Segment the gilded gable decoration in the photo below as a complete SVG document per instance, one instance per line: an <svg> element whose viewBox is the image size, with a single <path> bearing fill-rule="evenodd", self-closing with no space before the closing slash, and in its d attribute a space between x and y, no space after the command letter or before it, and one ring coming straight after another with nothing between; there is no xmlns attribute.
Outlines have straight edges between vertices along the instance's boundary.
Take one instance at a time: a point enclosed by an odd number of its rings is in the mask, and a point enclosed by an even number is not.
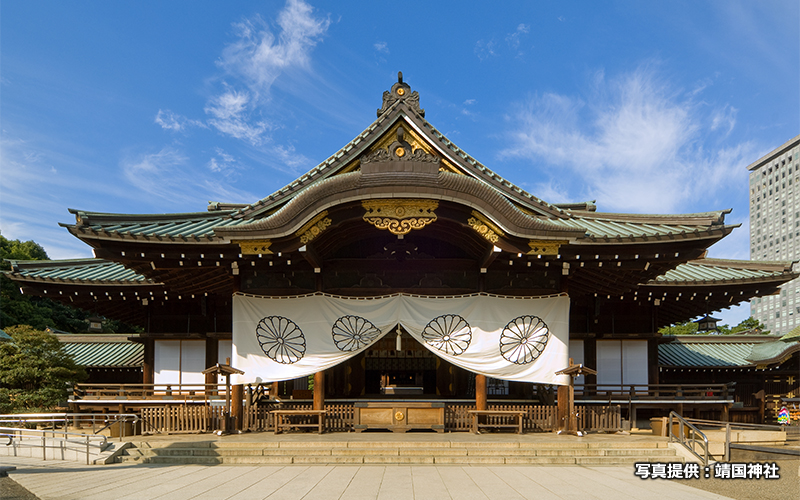
<svg viewBox="0 0 800 500"><path fill-rule="evenodd" d="M362 205L366 211L363 219L379 229L385 229L396 235L403 235L408 233L413 229L420 229L435 221L437 217L434 211L438 206L438 201L434 200L410 199L380 199L362 201Z"/></svg>
<svg viewBox="0 0 800 500"><path fill-rule="evenodd" d="M416 162L438 164L440 160L437 156L431 154L420 148L414 149L412 145L406 141L404 128L401 126L396 129L396 140L387 146L386 149L380 147L372 152L365 155L361 158L361 164L380 163L393 161Z"/></svg>
<svg viewBox="0 0 800 500"><path fill-rule="evenodd" d="M467 224L475 230L479 234L493 244L497 242L504 233L486 218L477 211L472 211L472 216L467 220Z"/></svg>
<svg viewBox="0 0 800 500"><path fill-rule="evenodd" d="M544 240L529 240L528 244L531 249L526 255L558 255L560 246L567 243L566 241Z"/></svg>
<svg viewBox="0 0 800 500"><path fill-rule="evenodd" d="M233 242L239 244L242 255L272 254L274 253L269 248L272 243L270 240L242 240Z"/></svg>
<svg viewBox="0 0 800 500"><path fill-rule="evenodd" d="M302 228L294 234L300 237L301 244L305 245L307 243L311 241L328 228L332 224L332 220L327 217L328 213L327 211L323 211L302 227Z"/></svg>

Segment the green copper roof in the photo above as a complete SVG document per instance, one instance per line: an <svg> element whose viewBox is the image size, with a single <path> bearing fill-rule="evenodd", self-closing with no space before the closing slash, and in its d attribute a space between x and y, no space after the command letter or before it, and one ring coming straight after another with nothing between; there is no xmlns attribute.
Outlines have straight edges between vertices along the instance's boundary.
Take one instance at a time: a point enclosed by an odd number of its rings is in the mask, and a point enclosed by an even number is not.
<svg viewBox="0 0 800 500"><path fill-rule="evenodd" d="M780 338L781 341L786 342L791 342L800 341L800 325L791 330L786 334Z"/></svg>
<svg viewBox="0 0 800 500"><path fill-rule="evenodd" d="M70 260L51 260L29 261L9 260L13 269L6 274L10 277L16 279L40 280L73 284L154 284L154 282L120 264L100 259L74 259Z"/></svg>
<svg viewBox="0 0 800 500"><path fill-rule="evenodd" d="M12 340L12 337L7 334L2 330L0 330L0 340Z"/></svg>
<svg viewBox="0 0 800 500"><path fill-rule="evenodd" d="M106 284L157 284L150 280L119 264L101 259L75 259L52 261L26 261L10 260L13 269L6 274L15 279L42 280L67 283ZM791 262L772 263L710 259L699 259L679 266L663 275L651 281L647 285L676 284L716 283L782 277L787 274L786 268L791 269ZM800 327L785 335L786 339L800 338ZM774 270L752 269L747 266L764 268L770 264ZM724 268L714 264L721 262L725 264ZM737 267L730 267L733 262Z"/></svg>
<svg viewBox="0 0 800 500"><path fill-rule="evenodd" d="M699 259L678 266L647 284L685 284L722 283L740 281L750 281L767 280L792 275L792 262L766 262L740 261L717 259Z"/></svg>
<svg viewBox="0 0 800 500"><path fill-rule="evenodd" d="M215 240L214 228L241 224L249 222L244 220L231 218L234 210L206 212L171 214L115 214L87 212L70 209L70 212L76 215L77 225L61 224L74 232L96 234L103 236L115 238L135 238L139 237L156 241L197 240Z"/></svg>
<svg viewBox="0 0 800 500"><path fill-rule="evenodd" d="M791 355L800 350L800 343L791 343L781 342L776 336L766 335L738 335L734 336L714 335L686 335L673 337L671 342L659 344L658 349L659 366L673 368L714 368L761 367L782 363Z"/></svg>
<svg viewBox="0 0 800 500"><path fill-rule="evenodd" d="M800 351L800 343L794 342L788 342L774 341L755 346L748 358L752 362L758 365L765 365L783 362L788 356L795 352Z"/></svg>
<svg viewBox="0 0 800 500"><path fill-rule="evenodd" d="M695 339L690 339L686 336L672 342L658 345L658 354L659 366L666 367L738 367L753 366L752 362L747 359L756 343L751 341L730 341L718 336L711 341L706 336L699 336Z"/></svg>
<svg viewBox="0 0 800 500"><path fill-rule="evenodd" d="M608 240L612 243L619 241L640 240L650 240L657 241L660 236L690 238L704 236L712 229L729 229L734 226L725 226L717 222L721 217L722 211L708 214L692 214L684 216L658 216L648 215L638 216L641 219L637 221L637 216L629 216L624 219L615 219L612 214L594 214L590 216L576 215L569 219L548 220L551 224L585 230L587 237L593 240Z"/></svg>
<svg viewBox="0 0 800 500"><path fill-rule="evenodd" d="M58 339L62 342L64 351L72 356L78 364L88 367L142 367L144 359L144 345L127 340L124 336L114 335L58 335Z"/></svg>

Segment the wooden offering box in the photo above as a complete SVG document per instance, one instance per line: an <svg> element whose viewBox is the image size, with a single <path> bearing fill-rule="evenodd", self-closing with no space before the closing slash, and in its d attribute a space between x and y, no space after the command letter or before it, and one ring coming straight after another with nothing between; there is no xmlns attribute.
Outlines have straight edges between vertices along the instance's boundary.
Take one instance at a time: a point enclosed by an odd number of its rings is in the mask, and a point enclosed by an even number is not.
<svg viewBox="0 0 800 500"><path fill-rule="evenodd" d="M366 429L386 429L396 432L405 432L411 429L429 429L444 433L444 403L440 402L356 402L354 416L354 431L360 432Z"/></svg>

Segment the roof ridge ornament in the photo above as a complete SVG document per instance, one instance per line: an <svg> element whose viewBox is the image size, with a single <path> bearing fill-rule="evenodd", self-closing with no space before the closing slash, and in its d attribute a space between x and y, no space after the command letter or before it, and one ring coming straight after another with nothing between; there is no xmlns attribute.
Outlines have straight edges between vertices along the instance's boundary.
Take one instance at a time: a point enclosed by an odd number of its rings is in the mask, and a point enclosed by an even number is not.
<svg viewBox="0 0 800 500"><path fill-rule="evenodd" d="M390 91L384 91L383 98L382 107L376 111L379 118L387 111L389 107L399 101L404 102L414 111L424 118L425 114L425 110L420 108L419 99L419 94L416 90L412 92L410 86L403 82L403 77L402 72L398 72L398 82L393 85Z"/></svg>
<svg viewBox="0 0 800 500"><path fill-rule="evenodd" d="M396 132L396 140L385 149L379 148L372 152L366 154L361 157L361 164L392 162L390 161L408 161L437 164L441 160L436 156L428 153L421 148L413 149L412 145L405 140L405 131L401 125ZM438 173L438 168L437 166L434 173Z"/></svg>

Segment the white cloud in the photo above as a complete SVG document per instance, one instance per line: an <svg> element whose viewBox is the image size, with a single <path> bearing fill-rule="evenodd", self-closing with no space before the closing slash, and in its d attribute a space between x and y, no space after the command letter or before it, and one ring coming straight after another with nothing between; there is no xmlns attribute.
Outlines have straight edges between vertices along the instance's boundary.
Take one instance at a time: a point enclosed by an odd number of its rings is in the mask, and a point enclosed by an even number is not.
<svg viewBox="0 0 800 500"><path fill-rule="evenodd" d="M385 42L377 42L372 46L374 47L376 51L381 52L379 53L389 54L390 52L388 48L388 44Z"/></svg>
<svg viewBox="0 0 800 500"><path fill-rule="evenodd" d="M510 134L512 144L502 152L502 156L532 159L542 164L561 167L557 175L571 181L570 193L573 197L596 198L600 209L605 211L666 212L687 211L731 187L742 183L746 176L746 159L753 156L753 146L747 143L721 148L706 148L705 143L715 143L710 135L724 120L715 125L715 118L705 115L702 107L689 100L680 100L678 92L648 69L642 68L610 82L601 71L594 75L591 97L584 99L556 94L546 94L529 99L510 120L515 124ZM735 124L730 111L725 126L730 130Z"/></svg>
<svg viewBox="0 0 800 500"><path fill-rule="evenodd" d="M154 120L156 124L160 125L163 129L177 132L184 131L189 126L196 126L204 128L207 128L205 124L200 121L187 119L187 118L176 114L169 110L162 110L160 108Z"/></svg>
<svg viewBox="0 0 800 500"><path fill-rule="evenodd" d="M124 177L133 186L152 197L158 198L171 204L183 207L195 205L198 199L220 198L226 201L249 202L257 198L253 195L235 188L229 183L220 181L219 176L209 177L192 167L188 157L179 150L169 147L165 147L156 153L135 155L122 161L121 165ZM224 164L227 156L224 152L216 158Z"/></svg>
<svg viewBox="0 0 800 500"><path fill-rule="evenodd" d="M209 119L209 123L221 132L238 139L246 140L254 145L260 145L266 140L263 136L264 132L269 128L268 124L262 120L257 121L251 118L254 113L249 110L252 106L250 95L246 92L239 92L229 89L228 91L211 99L205 108L205 112L214 118Z"/></svg>
<svg viewBox="0 0 800 500"><path fill-rule="evenodd" d="M234 156L230 155L220 148L216 146L215 151L216 155L210 159L207 165L210 170L215 173L221 173L230 176L242 168L242 167Z"/></svg>
<svg viewBox="0 0 800 500"><path fill-rule="evenodd" d="M278 161L280 163L288 168L290 172L297 173L301 170L310 166L310 160L302 154L296 152L294 146L290 145L285 146L279 145L271 148L271 153Z"/></svg>
<svg viewBox="0 0 800 500"><path fill-rule="evenodd" d="M249 142L254 145L260 145L269 140L264 134L271 128L258 111L268 101L270 89L277 78L288 69L308 67L311 51L328 30L330 20L313 16L313 8L301 0L288 0L283 10L279 13L277 22L282 31L276 35L259 16L234 24L237 39L223 49L221 58L217 62L227 75L240 82L247 89L236 89L233 83L224 82L225 91L210 98L204 111L212 117L207 122L221 133Z"/></svg>
<svg viewBox="0 0 800 500"><path fill-rule="evenodd" d="M249 88L257 95L268 90L274 81L284 69L291 67L303 67L308 64L310 51L326 32L330 23L328 19L314 18L312 7L300 0L289 0L278 16L278 21L281 31L277 36L271 32L265 22L258 16L234 25L237 31L238 39L226 47L218 64L230 74L244 78Z"/></svg>
<svg viewBox="0 0 800 500"><path fill-rule="evenodd" d="M552 180L548 182L530 183L522 182L521 186L534 195L550 203L567 203L575 201L588 201L586 200L573 200L565 186L560 183L556 180Z"/></svg>
<svg viewBox="0 0 800 500"><path fill-rule="evenodd" d="M520 46L522 36L530 32L530 26L523 24L519 24L514 32L507 34L506 41L513 50L518 50Z"/></svg>
<svg viewBox="0 0 800 500"><path fill-rule="evenodd" d="M483 40L479 40L476 44L474 51L477 57L482 61L496 55L495 50L496 42L493 40L489 40L488 42Z"/></svg>
<svg viewBox="0 0 800 500"><path fill-rule="evenodd" d="M715 111L712 118L711 130L716 130L720 128L724 129L726 131L726 135L733 131L736 123L736 117L738 110L727 104L724 108Z"/></svg>

